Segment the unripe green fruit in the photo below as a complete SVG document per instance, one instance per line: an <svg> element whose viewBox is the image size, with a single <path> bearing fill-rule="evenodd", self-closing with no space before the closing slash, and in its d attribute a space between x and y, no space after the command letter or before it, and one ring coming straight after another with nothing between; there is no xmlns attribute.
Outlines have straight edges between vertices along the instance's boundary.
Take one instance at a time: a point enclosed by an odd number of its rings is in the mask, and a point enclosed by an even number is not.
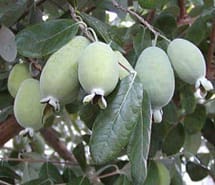
<svg viewBox="0 0 215 185"><path fill-rule="evenodd" d="M120 80L121 80L130 74L130 72L133 72L134 70L133 68L124 56L118 51L114 51L115 55L117 59L119 71L119 76Z"/></svg>
<svg viewBox="0 0 215 185"><path fill-rule="evenodd" d="M12 70L11 70L8 78L8 82L7 84L9 93L15 98L15 97L20 86L22 82L26 79L31 78L31 75L28 68L27 64L21 63L19 64L17 64L13 66Z"/></svg>
<svg viewBox="0 0 215 185"><path fill-rule="evenodd" d="M17 121L22 127L27 128L31 128L35 130L41 129L43 125L42 122L43 113L45 106L40 103L40 94L39 81L34 79L27 79L22 82L22 83L18 91L15 99L14 108L14 113Z"/></svg>
<svg viewBox="0 0 215 185"><path fill-rule="evenodd" d="M174 92L175 86L175 82L173 70L167 55L166 54L163 50L157 47L147 47L149 48L144 49L138 59L135 68L140 79L143 84L144 89L146 90L149 96L152 105L154 121L157 122L161 122L162 118L162 107L168 104L172 97Z"/></svg>
<svg viewBox="0 0 215 185"><path fill-rule="evenodd" d="M95 42L90 44L83 52L80 58L79 57L78 68L78 74L79 80L83 88L89 95L85 97L84 102L88 102L90 101L97 95L101 96L100 102L98 102L101 108L105 108L107 106L105 100L103 96L107 96L108 95L113 91L117 84L119 77L119 73L117 59L113 51L110 46L104 43L97 41Z"/></svg>
<svg viewBox="0 0 215 185"><path fill-rule="evenodd" d="M74 101L78 94L79 88L78 75L77 64L77 60L80 55L82 55L82 52L86 46L90 43L88 39L82 36L76 36L68 43L52 55L48 60L42 72L40 79L40 86L41 90L42 98L41 102L47 102L54 106L55 110L59 110L59 104L63 105Z"/></svg>
<svg viewBox="0 0 215 185"><path fill-rule="evenodd" d="M193 85L194 84L198 89L201 84L206 89L204 90L209 90L213 89L213 87L211 83L205 78L206 72L206 66L204 57L199 48L189 41L184 39L181 39L177 38L179 39L174 39L169 45L167 51L169 57L174 69L179 77L180 78L184 81L188 83Z"/></svg>

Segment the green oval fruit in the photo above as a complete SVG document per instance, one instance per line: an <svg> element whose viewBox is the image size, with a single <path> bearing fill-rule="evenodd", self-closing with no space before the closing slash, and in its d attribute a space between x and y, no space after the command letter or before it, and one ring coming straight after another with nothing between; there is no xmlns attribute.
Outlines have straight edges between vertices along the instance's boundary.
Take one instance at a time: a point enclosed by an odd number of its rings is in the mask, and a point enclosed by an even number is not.
<svg viewBox="0 0 215 185"><path fill-rule="evenodd" d="M108 95L113 91L117 84L119 77L119 72L118 68L117 59L113 51L110 46L104 43L98 41L93 43L92 43L88 46L86 48L79 59L78 66L78 75L81 85L86 92L90 94L91 95L86 96L83 101L88 102L92 100L96 95L99 95L100 97L98 102L101 108L106 108L106 102L104 98L104 96Z"/></svg>
<svg viewBox="0 0 215 185"><path fill-rule="evenodd" d="M18 91L15 99L14 108L14 113L17 121L22 127L27 128L31 128L35 130L41 129L43 125L42 122L43 111L45 107L45 105L40 104L40 94L39 81L34 79L27 79L22 82L22 83Z"/></svg>
<svg viewBox="0 0 215 185"><path fill-rule="evenodd" d="M117 59L119 71L119 76L120 80L121 80L127 76L132 72L134 71L133 67L130 64L126 58L118 51L114 51L115 55Z"/></svg>
<svg viewBox="0 0 215 185"><path fill-rule="evenodd" d="M194 44L187 40L178 38L171 41L168 47L167 52L174 69L179 77L180 78L187 83L191 84L195 84L196 88L199 88L200 85L204 85L203 86L206 90L210 90L214 88L213 87L211 83L205 78L206 72L206 66L204 57L199 48L194 45Z"/></svg>
<svg viewBox="0 0 215 185"><path fill-rule="evenodd" d="M78 94L79 88L78 76L77 67L77 60L86 46L90 43L88 39L82 36L76 36L68 43L52 55L48 60L42 72L40 79L40 86L42 97L41 102L47 102L54 106L55 110L59 110L59 104L63 105L74 101Z"/></svg>
<svg viewBox="0 0 215 185"><path fill-rule="evenodd" d="M152 105L154 121L159 123L162 119L162 112L161 108L169 103L173 95L175 87L175 82L173 70L167 55L166 54L163 50L157 47L149 47L145 49L144 49L140 55L137 61L135 68L140 79L143 84L144 89L146 90L149 96Z"/></svg>
<svg viewBox="0 0 215 185"><path fill-rule="evenodd" d="M23 63L19 63L19 64L14 65L9 75L7 84L9 93L15 98L15 97L20 86L22 82L26 79L31 78L31 75L28 68L28 65Z"/></svg>

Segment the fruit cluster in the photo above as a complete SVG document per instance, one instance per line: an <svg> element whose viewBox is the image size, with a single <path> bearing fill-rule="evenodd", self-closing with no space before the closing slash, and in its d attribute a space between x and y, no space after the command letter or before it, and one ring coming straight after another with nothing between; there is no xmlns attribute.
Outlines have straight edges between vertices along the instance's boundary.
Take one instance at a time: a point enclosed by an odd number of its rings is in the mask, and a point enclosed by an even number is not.
<svg viewBox="0 0 215 185"><path fill-rule="evenodd" d="M70 103L77 99L81 86L87 94L83 99L83 103L90 103L88 102L98 103L99 107L103 109L107 107L105 96L109 95L116 87L119 80L121 80L131 73L136 73L142 83L150 98L153 116L155 122L161 122L162 118L162 108L169 103L173 96L175 88L175 82L174 71L184 81L195 86L197 90L202 85L207 91L213 88L212 84L205 78L206 68L204 58L200 50L192 43L184 39L175 39L168 45L167 53L163 50L155 46L149 47L143 50L136 63L135 69L131 66L125 57L118 51L113 51L109 45L99 41L91 43L88 39L82 36L76 36L60 49L50 56L43 69L39 80L32 78L25 63L16 64L12 69L8 81L8 89L11 95L15 98L14 109L15 116L19 124L25 128L31 128L38 131L43 125L43 114L46 102L54 107L55 111L59 111L60 107Z"/></svg>

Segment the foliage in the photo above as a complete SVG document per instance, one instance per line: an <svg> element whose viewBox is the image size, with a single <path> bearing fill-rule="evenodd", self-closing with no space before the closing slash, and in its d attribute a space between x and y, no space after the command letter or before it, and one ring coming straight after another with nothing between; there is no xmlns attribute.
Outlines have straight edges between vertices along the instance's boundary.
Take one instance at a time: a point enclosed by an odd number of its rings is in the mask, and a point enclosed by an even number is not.
<svg viewBox="0 0 215 185"><path fill-rule="evenodd" d="M1 143L0 158L0 184L37 184L45 185L54 184L87 185L93 184L100 185L170 185L162 183L167 182L173 185L181 185L185 183L183 177L185 171L193 181L199 181L209 175L215 181L215 169L214 165L215 151L215 142L214 138L215 128L215 114L213 89L206 95L203 103L194 97L195 87L182 81L176 75L175 90L173 98L163 109L163 119L161 123L153 123L149 96L140 82L138 75L134 72L118 82L117 86L111 94L107 96L107 107L104 111L94 104L83 105L82 100L86 94L82 88L74 102L61 106L60 112L55 112L50 106L46 106L43 117L44 128L34 133L28 132L22 132L17 136L7 121L14 116L13 110L14 100L8 90L7 83L9 74L14 65L21 62L28 63L32 77L39 80L41 72L49 57L56 51L77 35L84 35L92 41L97 36L99 40L109 44L115 50L122 52L133 68L142 50L150 46L155 45L166 51L170 40L180 37L191 41L202 51L207 63L207 76L211 82L215 82L213 64L215 60L214 52L215 22L215 0L164 0L160 1L130 0L112 0L64 0L60 1L54 0L8 0L0 0L0 128L5 134L0 135L0 140L10 134L11 145ZM199 146L207 147L208 153L202 153ZM113 21L109 12L114 12L117 16ZM12 130L5 130L7 127ZM17 124L14 120L12 124Z"/></svg>

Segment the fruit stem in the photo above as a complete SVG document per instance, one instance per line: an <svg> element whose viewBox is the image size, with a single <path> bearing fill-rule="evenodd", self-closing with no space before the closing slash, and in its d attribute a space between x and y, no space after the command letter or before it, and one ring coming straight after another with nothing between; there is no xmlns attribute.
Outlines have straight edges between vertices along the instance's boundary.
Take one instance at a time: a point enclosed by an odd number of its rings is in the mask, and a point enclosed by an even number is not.
<svg viewBox="0 0 215 185"><path fill-rule="evenodd" d="M47 103L53 107L56 112L59 112L60 110L60 105L59 101L55 98L51 96L47 96L49 97L46 97L40 100L41 103L44 104L42 103Z"/></svg>

